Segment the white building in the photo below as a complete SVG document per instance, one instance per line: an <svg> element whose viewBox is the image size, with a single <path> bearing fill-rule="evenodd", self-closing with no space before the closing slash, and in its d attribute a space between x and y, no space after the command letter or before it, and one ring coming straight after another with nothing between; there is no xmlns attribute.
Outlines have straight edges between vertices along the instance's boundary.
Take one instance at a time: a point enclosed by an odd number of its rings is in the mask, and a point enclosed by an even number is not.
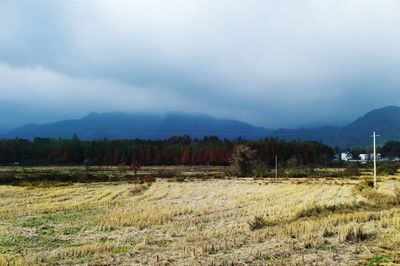
<svg viewBox="0 0 400 266"><path fill-rule="evenodd" d="M351 153L347 152L343 152L342 154L341 152L341 160L345 161L349 161L353 159L353 157Z"/></svg>
<svg viewBox="0 0 400 266"><path fill-rule="evenodd" d="M377 156L376 160L378 160L378 161L382 159L382 157L380 153L378 153ZM373 160L374 160L374 154L370 154L370 159Z"/></svg>
<svg viewBox="0 0 400 266"><path fill-rule="evenodd" d="M368 161L370 157L370 155L368 154L359 154L359 160L362 161Z"/></svg>

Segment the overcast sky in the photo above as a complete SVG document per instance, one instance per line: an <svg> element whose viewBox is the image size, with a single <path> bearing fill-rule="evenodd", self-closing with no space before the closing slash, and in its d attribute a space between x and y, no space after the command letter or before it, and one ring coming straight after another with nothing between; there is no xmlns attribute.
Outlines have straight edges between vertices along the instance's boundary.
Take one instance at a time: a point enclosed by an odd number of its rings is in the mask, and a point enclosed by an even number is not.
<svg viewBox="0 0 400 266"><path fill-rule="evenodd" d="M45 122L68 118L77 118L92 111L103 112L116 111L161 113L171 111L208 114L218 117L238 119L269 128L304 126L318 124L341 125L372 109L389 105L400 105L400 0L197 0L136 0L0 0L0 126L13 126L31 122Z"/></svg>

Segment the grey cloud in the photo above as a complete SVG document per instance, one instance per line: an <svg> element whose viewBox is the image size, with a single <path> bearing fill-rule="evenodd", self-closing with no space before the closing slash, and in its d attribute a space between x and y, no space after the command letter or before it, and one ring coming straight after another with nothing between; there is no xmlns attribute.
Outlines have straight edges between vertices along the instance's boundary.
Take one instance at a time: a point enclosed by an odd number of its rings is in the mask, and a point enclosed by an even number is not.
<svg viewBox="0 0 400 266"><path fill-rule="evenodd" d="M1 1L0 6L0 69L1 101L10 106L23 104L43 110L35 115L43 119L54 119L42 113L59 113L59 118L94 111L147 111L151 112L178 111L209 113L216 116L241 119L268 127L291 127L318 122L329 123L344 123L371 109L389 104L398 104L399 93L397 71L400 67L400 18L398 14L400 3L394 0L372 1L343 0L337 1L303 0L202 1L188 0L159 1L91 0L53 1L38 0L34 1ZM17 115L13 107L5 111Z"/></svg>

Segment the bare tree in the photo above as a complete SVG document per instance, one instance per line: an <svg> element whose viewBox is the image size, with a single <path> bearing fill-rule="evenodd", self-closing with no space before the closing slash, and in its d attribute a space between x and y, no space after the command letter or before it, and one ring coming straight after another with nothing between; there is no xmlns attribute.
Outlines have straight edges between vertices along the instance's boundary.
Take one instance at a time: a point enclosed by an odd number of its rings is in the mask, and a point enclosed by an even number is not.
<svg viewBox="0 0 400 266"><path fill-rule="evenodd" d="M255 160L256 151L252 149L247 145L243 144L239 144L235 146L232 156L232 165L236 168L240 175L241 176L247 176L251 175L256 161Z"/></svg>
<svg viewBox="0 0 400 266"><path fill-rule="evenodd" d="M141 166L141 164L137 161L133 161L131 165L130 166L130 170L133 171L134 171L134 175L136 176L138 171L140 170Z"/></svg>

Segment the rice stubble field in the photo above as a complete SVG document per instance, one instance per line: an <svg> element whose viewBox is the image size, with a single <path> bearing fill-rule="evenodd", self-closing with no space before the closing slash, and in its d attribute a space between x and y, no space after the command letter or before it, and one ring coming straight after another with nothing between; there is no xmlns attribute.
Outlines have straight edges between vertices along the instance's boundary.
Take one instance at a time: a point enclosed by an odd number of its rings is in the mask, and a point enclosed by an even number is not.
<svg viewBox="0 0 400 266"><path fill-rule="evenodd" d="M266 179L215 179L174 182L159 179L155 182L139 184L124 182L53 184L14 186L0 185L0 265L69 265L73 264L108 265L302 265L375 265L379 263L400 263L400 182L398 177L382 178L377 192L365 186L363 179L286 179L276 182Z"/></svg>

